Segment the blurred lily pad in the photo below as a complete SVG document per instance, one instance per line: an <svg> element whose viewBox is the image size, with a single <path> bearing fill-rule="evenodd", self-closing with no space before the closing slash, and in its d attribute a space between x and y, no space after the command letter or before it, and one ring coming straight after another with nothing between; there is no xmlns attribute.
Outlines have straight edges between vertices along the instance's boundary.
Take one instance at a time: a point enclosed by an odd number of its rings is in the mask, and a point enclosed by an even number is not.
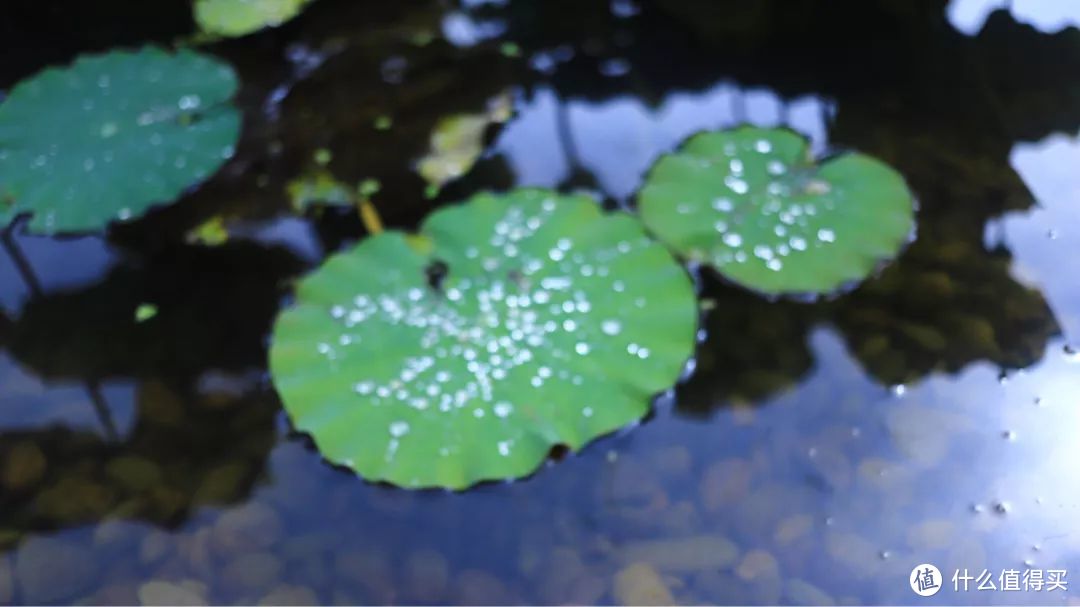
<svg viewBox="0 0 1080 607"><path fill-rule="evenodd" d="M489 101L487 111L480 113L466 113L449 116L440 120L431 136L430 150L417 164L417 170L429 185L438 188L463 175L476 163L483 151L485 133L490 125L506 123L512 115L512 96L508 93L504 93Z"/></svg>
<svg viewBox="0 0 1080 607"><path fill-rule="evenodd" d="M296 303L276 323L270 357L271 374L296 427L312 435L323 456L368 478L406 486L462 489L482 480L516 478L532 473L555 444L577 449L592 439L639 419L649 411L650 396L673 385L694 346L696 307L689 277L663 247L647 238L639 221L625 214L605 215L592 198L521 189L508 195L482 195L429 216L417 236L388 231L336 256L299 284Z"/></svg>
<svg viewBox="0 0 1080 607"><path fill-rule="evenodd" d="M135 51L120 51L80 57L68 68L49 68L15 86L0 108L0 223L7 223L19 214L30 213L29 231L48 234L98 230L114 220L123 221L137 217L154 205L171 202L188 187L208 177L233 155L240 128L240 114L229 102L238 85L232 68L210 57L186 50L170 53L154 46Z"/></svg>
<svg viewBox="0 0 1080 607"><path fill-rule="evenodd" d="M298 16L312 0L196 0L194 8L195 19L202 31L214 35L228 37L244 36L267 27L275 27Z"/></svg>
<svg viewBox="0 0 1080 607"><path fill-rule="evenodd" d="M815 164L806 139L790 130L741 127L732 130L702 133L691 138L675 153L664 156L654 165L638 198L644 222L658 237L686 257L713 265L724 276L749 288L768 293L826 293L866 277L880 262L896 255L913 230L913 197L902 177L887 165L862 154L846 153Z"/></svg>

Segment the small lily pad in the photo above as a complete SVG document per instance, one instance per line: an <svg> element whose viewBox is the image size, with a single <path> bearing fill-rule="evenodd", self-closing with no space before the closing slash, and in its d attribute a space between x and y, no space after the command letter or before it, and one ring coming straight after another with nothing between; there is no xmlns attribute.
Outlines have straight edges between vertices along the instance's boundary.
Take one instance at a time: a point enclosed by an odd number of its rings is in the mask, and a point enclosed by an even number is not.
<svg viewBox="0 0 1080 607"><path fill-rule="evenodd" d="M430 148L427 154L418 161L417 170L423 179L431 186L437 189L467 173L482 155L484 146L484 136L489 126L504 123L511 118L513 110L513 101L510 93L503 93L489 101L487 110L482 113L466 113L449 116L440 120L431 136Z"/></svg>
<svg viewBox="0 0 1080 607"><path fill-rule="evenodd" d="M349 251L336 255L298 285L296 304L282 313L274 329L269 368L294 426L312 435L322 454L330 461L351 468L369 480L406 486L462 489L483 480L519 478L537 469L555 444L578 449L592 439L642 418L649 410L651 396L673 385L694 348L697 313L693 289L687 274L664 248L647 237L639 221L625 213L604 214L592 198L521 189L505 195L483 194L430 215L417 236L391 231L366 239Z"/></svg>
<svg viewBox="0 0 1080 607"><path fill-rule="evenodd" d="M298 16L312 0L196 0L194 8L196 21L202 31L215 36L236 37L247 35L267 27L275 27Z"/></svg>
<svg viewBox="0 0 1080 607"><path fill-rule="evenodd" d="M94 231L113 221L137 218L153 205L171 202L186 188L208 177L233 155L240 128L240 113L228 102L238 88L235 74L227 64L191 51L167 52L153 46L133 52L123 51L80 57L68 68L49 68L15 86L0 108L0 202L0 223L5 224L21 213L32 213L29 231L44 234Z"/></svg>
<svg viewBox="0 0 1080 607"><path fill-rule="evenodd" d="M652 169L638 198L643 221L663 241L687 258L710 264L730 280L765 293L827 293L866 277L883 261L893 258L910 238L914 225L914 199L902 176L882 162L860 153L844 153L815 164L806 139L790 130L741 127L733 130L703 133L690 138L679 150L660 159Z"/></svg>

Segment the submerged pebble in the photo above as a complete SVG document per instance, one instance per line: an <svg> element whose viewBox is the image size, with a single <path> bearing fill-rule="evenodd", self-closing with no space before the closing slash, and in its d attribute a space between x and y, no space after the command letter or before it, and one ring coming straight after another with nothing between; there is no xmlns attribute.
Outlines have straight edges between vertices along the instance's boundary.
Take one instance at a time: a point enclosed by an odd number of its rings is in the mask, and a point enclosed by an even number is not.
<svg viewBox="0 0 1080 607"><path fill-rule="evenodd" d="M615 576L613 593L618 604L626 606L663 606L678 604L669 589L655 569L646 563L634 563L620 570Z"/></svg>

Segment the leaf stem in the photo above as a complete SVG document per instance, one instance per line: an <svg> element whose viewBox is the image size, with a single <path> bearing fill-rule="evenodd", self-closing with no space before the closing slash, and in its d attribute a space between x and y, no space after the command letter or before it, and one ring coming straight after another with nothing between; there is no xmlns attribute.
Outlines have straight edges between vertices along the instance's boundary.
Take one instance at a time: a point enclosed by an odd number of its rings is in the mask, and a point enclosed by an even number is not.
<svg viewBox="0 0 1080 607"><path fill-rule="evenodd" d="M369 198L365 197L359 197L357 203L358 213L363 224L369 233L373 235L377 235L384 231L382 220L376 208Z"/></svg>

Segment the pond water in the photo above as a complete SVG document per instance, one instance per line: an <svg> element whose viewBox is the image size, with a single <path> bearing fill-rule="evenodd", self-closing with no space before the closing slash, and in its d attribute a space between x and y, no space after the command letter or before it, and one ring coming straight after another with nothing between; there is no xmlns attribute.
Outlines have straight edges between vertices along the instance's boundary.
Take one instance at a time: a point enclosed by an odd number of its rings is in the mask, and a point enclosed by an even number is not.
<svg viewBox="0 0 1080 607"><path fill-rule="evenodd" d="M936 0L722 1L686 0L395 2L320 0L295 22L254 36L206 47L238 68L246 126L237 157L205 186L106 237L44 238L11 233L0 255L0 603L128 604L137 602L560 604L668 602L703 604L912 603L911 569L931 562L946 576L942 592L918 601L936 604L1074 604L1079 590L1003 591L1001 577L1063 570L1080 577L1080 282L1073 267L1080 248L1080 15L1070 2L984 4ZM375 201L386 225L409 229L432 209L479 190L534 185L593 191L610 207L631 207L645 169L690 133L742 123L789 126L809 136L817 152L857 148L899 168L919 198L918 237L893 264L844 296L813 302L766 300L695 269L704 309L698 352L683 382L658 398L647 420L551 461L528 479L460 492L414 492L366 483L322 460L308 439L292 432L265 369L270 326L296 278L365 234L360 220L346 210L290 215L284 187L320 148L332 151L334 171L346 179L378 178L383 188ZM0 91L49 64L68 62L78 52L178 39L193 31L186 2L13 2L0 9ZM489 133L486 153L473 170L430 200L413 168L441 116L477 111L506 90L514 97L515 116ZM213 248L184 241L187 231L220 213L233 236ZM987 571L998 590L953 590L952 574L967 570L974 578ZM146 302L159 308L155 318L138 324L132 316Z"/></svg>

